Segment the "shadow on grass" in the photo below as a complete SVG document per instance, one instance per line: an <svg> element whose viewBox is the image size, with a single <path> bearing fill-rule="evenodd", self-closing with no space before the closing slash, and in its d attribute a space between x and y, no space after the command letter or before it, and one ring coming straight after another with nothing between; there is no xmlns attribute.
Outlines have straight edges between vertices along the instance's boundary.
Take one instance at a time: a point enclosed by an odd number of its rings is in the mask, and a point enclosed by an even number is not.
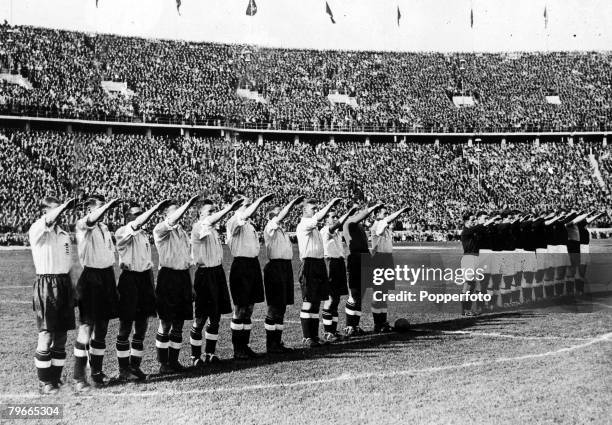
<svg viewBox="0 0 612 425"><path fill-rule="evenodd" d="M515 312L505 312L507 313L490 314L472 318L463 317L455 319L436 322L420 323L417 328L401 333L395 332L383 334L371 333L314 349L294 349L292 353L264 355L258 358L244 361L229 359L224 359L213 365L208 365L201 371L189 367L185 373L160 375L156 374L149 375L146 383L168 382L193 378L197 378L201 376L222 374L260 367L273 364L333 357L350 357L357 354L361 357L377 357L378 353L370 353L371 349L384 350L389 352L401 350L401 344L407 344L416 339L421 339L430 341L442 339L441 331L447 331L467 329L477 324L481 325L493 321L522 317L525 313ZM123 386L124 382L113 382L108 385L109 388Z"/></svg>
<svg viewBox="0 0 612 425"><path fill-rule="evenodd" d="M215 364L208 365L202 370L188 368L185 373L160 375L156 374L150 374L146 383L170 382L210 375L217 375L286 362L304 361L320 358L361 356L359 357L377 357L376 353L370 353L371 349L384 350L391 352L401 350L401 344L407 344L415 340L442 340L443 332L468 330L473 327L494 326L499 326L523 323L529 319L545 316L550 313L550 307L565 307L593 301L609 299L612 293L608 292L573 298L567 297L541 301L504 311L493 312L471 317L460 317L447 320L424 322L413 325L410 329L402 333L394 332L385 334L371 333L314 349L294 349L292 353L264 355L258 358L249 360L242 360L224 359ZM108 387L118 389L126 384L122 382L111 382Z"/></svg>

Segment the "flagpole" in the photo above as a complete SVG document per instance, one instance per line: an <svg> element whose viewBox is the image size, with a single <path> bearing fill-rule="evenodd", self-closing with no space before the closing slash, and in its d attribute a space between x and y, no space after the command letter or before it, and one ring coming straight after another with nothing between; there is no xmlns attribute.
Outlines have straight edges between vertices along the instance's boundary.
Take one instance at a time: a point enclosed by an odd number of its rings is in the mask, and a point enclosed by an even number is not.
<svg viewBox="0 0 612 425"><path fill-rule="evenodd" d="M470 26L471 38L472 52L474 55L475 50L474 41L474 9L473 0L470 0Z"/></svg>
<svg viewBox="0 0 612 425"><path fill-rule="evenodd" d="M544 36L544 45L545 51L548 51L549 49L548 43L549 39L548 21L548 17L547 2L545 2L544 15L544 23L545 27Z"/></svg>

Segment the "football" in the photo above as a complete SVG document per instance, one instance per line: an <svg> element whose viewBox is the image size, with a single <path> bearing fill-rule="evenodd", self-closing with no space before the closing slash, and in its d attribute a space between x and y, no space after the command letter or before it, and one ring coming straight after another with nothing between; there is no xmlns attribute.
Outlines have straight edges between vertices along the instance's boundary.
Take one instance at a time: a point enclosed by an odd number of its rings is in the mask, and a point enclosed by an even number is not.
<svg viewBox="0 0 612 425"><path fill-rule="evenodd" d="M398 332L403 333L408 331L410 327L410 325L409 321L405 318L399 318L395 321L394 325L394 329Z"/></svg>

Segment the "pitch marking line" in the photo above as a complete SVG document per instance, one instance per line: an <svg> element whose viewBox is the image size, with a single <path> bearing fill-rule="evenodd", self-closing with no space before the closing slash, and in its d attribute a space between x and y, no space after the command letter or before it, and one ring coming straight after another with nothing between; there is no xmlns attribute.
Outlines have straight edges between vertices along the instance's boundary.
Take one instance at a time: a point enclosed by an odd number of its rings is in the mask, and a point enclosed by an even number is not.
<svg viewBox="0 0 612 425"><path fill-rule="evenodd" d="M459 252L461 248L458 246L453 247L449 247L437 246L439 247L431 246L397 246L392 248L395 251L410 250L417 251L421 250L425 251L430 250L428 251L439 250L455 250Z"/></svg>
<svg viewBox="0 0 612 425"><path fill-rule="evenodd" d="M590 338L570 337L546 336L526 336L506 334L497 333L489 332L465 331L440 331L440 333L450 335L464 335L477 336L499 338L517 339L524 340L567 340L586 341L590 341ZM427 331L435 331L428 329L421 329Z"/></svg>
<svg viewBox="0 0 612 425"><path fill-rule="evenodd" d="M592 338L581 344L537 354L530 354L514 357L502 357L489 361L470 362L459 364L426 368L393 371L356 374L346 373L335 377L322 379L300 381L287 383L262 384L223 388L200 389L181 391L153 391L110 393L101 392L81 397L86 398L123 398L128 397L141 398L161 396L167 397L172 396L198 395L239 392L305 387L309 387L315 385L330 384L341 382L368 379L392 378L409 375L433 373L450 370L470 368L484 366L493 364L536 359L562 354L585 348L598 343L612 341L612 332ZM32 393L23 393L21 394L0 394L0 399L21 399L42 397L38 394Z"/></svg>

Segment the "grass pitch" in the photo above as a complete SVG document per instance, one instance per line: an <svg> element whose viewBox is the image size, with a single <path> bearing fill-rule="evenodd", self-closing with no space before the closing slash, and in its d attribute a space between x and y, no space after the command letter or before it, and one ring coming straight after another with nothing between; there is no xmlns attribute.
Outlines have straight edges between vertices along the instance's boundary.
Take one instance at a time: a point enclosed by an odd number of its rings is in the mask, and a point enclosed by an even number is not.
<svg viewBox="0 0 612 425"><path fill-rule="evenodd" d="M298 350L289 356L268 356L256 361L238 362L230 360L232 354L228 315L222 320L218 348L222 362L200 374L192 373L180 376L157 375L154 342L157 321L152 319L145 343L144 371L152 374L148 382L113 385L85 396L75 396L71 390L73 332L69 333L67 366L63 372L67 383L58 396L42 398L37 395L33 355L36 345L36 327L31 305L31 286L34 279L34 271L29 250L0 251L0 403L60 403L64 405L64 423L137 423L276 424L447 423L451 424L544 423L612 424L612 296L604 294L593 298L589 308L578 314L565 307L551 306L488 314L474 319L461 318L457 306L440 309L416 309L408 314L390 308L391 321L399 315L407 317L414 327L405 334L369 335L316 350ZM297 303L288 309L284 337L287 345L297 347L301 338ZM114 348L118 322L114 319L109 328L104 370L110 377L118 373ZM251 346L257 351L265 350L264 306L256 306ZM428 246L428 253L459 253L459 246L451 244L437 247ZM187 364L190 323L185 323L181 361ZM600 252L612 252L612 244L600 242L593 247ZM418 251L399 250L397 256L406 260ZM372 328L371 315L364 313L362 321L364 328ZM296 301L302 299L296 286Z"/></svg>

